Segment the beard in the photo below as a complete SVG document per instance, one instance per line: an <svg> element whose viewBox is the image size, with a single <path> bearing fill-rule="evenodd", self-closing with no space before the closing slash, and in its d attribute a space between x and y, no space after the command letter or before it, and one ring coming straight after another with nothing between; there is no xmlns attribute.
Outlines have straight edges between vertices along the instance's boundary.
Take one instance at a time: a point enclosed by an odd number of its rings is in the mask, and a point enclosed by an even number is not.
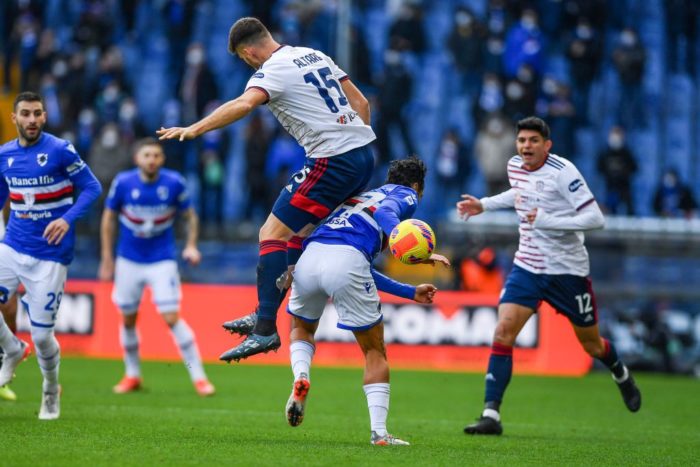
<svg viewBox="0 0 700 467"><path fill-rule="evenodd" d="M27 130L18 125L17 126L18 132L19 132L23 139L24 139L29 143L33 143L37 141L35 140L38 140L42 133L44 125L37 125L36 133L34 137L29 135Z"/></svg>

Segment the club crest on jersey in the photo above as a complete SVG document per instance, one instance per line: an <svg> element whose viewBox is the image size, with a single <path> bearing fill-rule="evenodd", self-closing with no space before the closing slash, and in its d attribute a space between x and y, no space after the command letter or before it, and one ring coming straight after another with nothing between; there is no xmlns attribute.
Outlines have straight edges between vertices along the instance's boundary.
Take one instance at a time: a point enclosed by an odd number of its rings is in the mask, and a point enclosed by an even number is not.
<svg viewBox="0 0 700 467"><path fill-rule="evenodd" d="M169 193L168 187L164 186L159 186L157 189L157 195L159 199L164 201L167 200Z"/></svg>
<svg viewBox="0 0 700 467"><path fill-rule="evenodd" d="M134 188L133 190L132 188L131 195L132 199L136 200L137 199L140 197L140 192L138 189Z"/></svg>
<svg viewBox="0 0 700 467"><path fill-rule="evenodd" d="M13 164L14 160L14 157L9 157L7 162L8 166L8 168L11 168Z"/></svg>
<svg viewBox="0 0 700 467"><path fill-rule="evenodd" d="M45 166L48 161L48 154L46 153L41 153L37 154L37 162L39 166Z"/></svg>
<svg viewBox="0 0 700 467"><path fill-rule="evenodd" d="M30 193L26 192L22 194L25 205L29 207L33 206L35 202L36 198L34 193Z"/></svg>
<svg viewBox="0 0 700 467"><path fill-rule="evenodd" d="M542 181L537 181L536 184L536 191L539 192L543 192L544 190L544 182Z"/></svg>

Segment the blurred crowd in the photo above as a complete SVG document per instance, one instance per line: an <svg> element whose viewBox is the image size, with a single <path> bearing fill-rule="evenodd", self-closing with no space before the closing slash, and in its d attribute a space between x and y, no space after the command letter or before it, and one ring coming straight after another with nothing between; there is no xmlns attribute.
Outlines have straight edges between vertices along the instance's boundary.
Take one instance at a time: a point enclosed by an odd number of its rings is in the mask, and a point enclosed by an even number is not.
<svg viewBox="0 0 700 467"><path fill-rule="evenodd" d="M349 3L349 32L338 29L344 2L285 0L3 0L0 7L0 49L3 59L0 85L5 96L24 90L37 90L44 96L48 113L48 130L72 141L106 187L117 172L131 166L130 143L162 126L186 126L241 92L252 70L226 52L227 30L236 18L247 14L260 18L283 44L312 46L335 56L348 47L345 67L356 84L371 98L378 164L415 151L429 163L431 177L426 192L427 207L424 218L444 217L460 193L493 194L508 188L504 162L515 152L513 122L532 113L546 119L553 130L554 152L577 163L609 213L628 215L693 216L698 206L689 183L696 181L693 137L697 116L685 123L689 149L671 147L679 156L665 160L668 129L673 116L661 118L665 93L654 85L656 77L680 76L693 86L697 82L698 4L692 0L528 0L356 0ZM200 212L206 236L222 236L230 229L261 222L288 176L303 165L304 152L263 109L237 125L209 133L193 143L166 142L168 166L184 172ZM640 147L651 134L659 142L652 162ZM647 25L657 24L662 37L655 43ZM4 138L12 137L12 129L4 129Z"/></svg>

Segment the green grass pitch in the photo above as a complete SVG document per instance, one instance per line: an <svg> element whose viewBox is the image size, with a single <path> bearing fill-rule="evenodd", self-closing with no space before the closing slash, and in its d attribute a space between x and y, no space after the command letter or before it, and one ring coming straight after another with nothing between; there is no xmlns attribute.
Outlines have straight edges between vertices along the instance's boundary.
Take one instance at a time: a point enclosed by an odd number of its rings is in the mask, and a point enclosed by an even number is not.
<svg viewBox="0 0 700 467"><path fill-rule="evenodd" d="M181 363L147 362L143 365L146 391L125 395L112 395L111 387L123 373L120 361L65 358L60 366L63 391L61 419L45 423L36 418L40 401L40 374L34 357L20 366L12 386L19 396L18 402L0 401L0 465L239 465L554 465L696 465L700 458L700 382L688 378L653 375L636 375L644 396L640 413L628 414L609 375L596 373L580 379L514 376L503 408L504 435L500 437L473 437L464 435L461 428L480 414L484 375L403 371L393 371L389 431L413 443L408 447L376 447L369 445L369 422L359 369L314 368L304 424L296 428L287 426L283 410L291 387L291 371L286 367L243 365L211 365L206 368L219 394L206 400L196 396Z"/></svg>

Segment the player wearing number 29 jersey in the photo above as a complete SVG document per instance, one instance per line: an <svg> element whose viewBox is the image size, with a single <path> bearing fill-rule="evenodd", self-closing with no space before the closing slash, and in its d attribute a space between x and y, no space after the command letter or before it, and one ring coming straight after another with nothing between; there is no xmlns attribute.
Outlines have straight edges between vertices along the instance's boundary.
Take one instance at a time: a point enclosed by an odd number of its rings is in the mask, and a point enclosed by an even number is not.
<svg viewBox="0 0 700 467"><path fill-rule="evenodd" d="M281 344L276 327L277 310L289 285L288 267L293 266L301 253L302 239L343 201L361 192L370 180L374 166L374 157L368 146L376 137L371 128L369 103L344 72L326 55L314 49L288 46L277 43L263 24L255 18L245 17L235 22L229 33L228 50L256 70L250 79L243 94L219 107L210 115L188 127L162 128L157 132L162 139L190 139L243 118L260 105L267 105L280 123L306 150L307 160L302 170L292 176L280 194L259 234L260 248L258 267L258 311L237 320L225 323L224 327L234 332L248 336L242 344L222 355L221 360L232 361L278 348Z"/></svg>
<svg viewBox="0 0 700 467"><path fill-rule="evenodd" d="M585 351L609 368L629 410L635 412L641 407L641 394L628 370L618 357L613 343L601 337L598 330L596 302L590 279L588 255L583 244L583 231L601 228L604 223L603 215L580 173L570 161L550 153L552 143L548 125L539 118L529 117L518 122L516 145L519 154L508 160L507 169L511 189L498 195L479 200L468 194L456 205L461 216L476 215L488 210L514 207L520 219L520 245L515 255L514 266L501 293L498 316L486 378L485 407L480 420L464 428L467 434L501 434L500 405L512 374L513 345L521 329L543 300L568 318L572 324L575 334Z"/></svg>

